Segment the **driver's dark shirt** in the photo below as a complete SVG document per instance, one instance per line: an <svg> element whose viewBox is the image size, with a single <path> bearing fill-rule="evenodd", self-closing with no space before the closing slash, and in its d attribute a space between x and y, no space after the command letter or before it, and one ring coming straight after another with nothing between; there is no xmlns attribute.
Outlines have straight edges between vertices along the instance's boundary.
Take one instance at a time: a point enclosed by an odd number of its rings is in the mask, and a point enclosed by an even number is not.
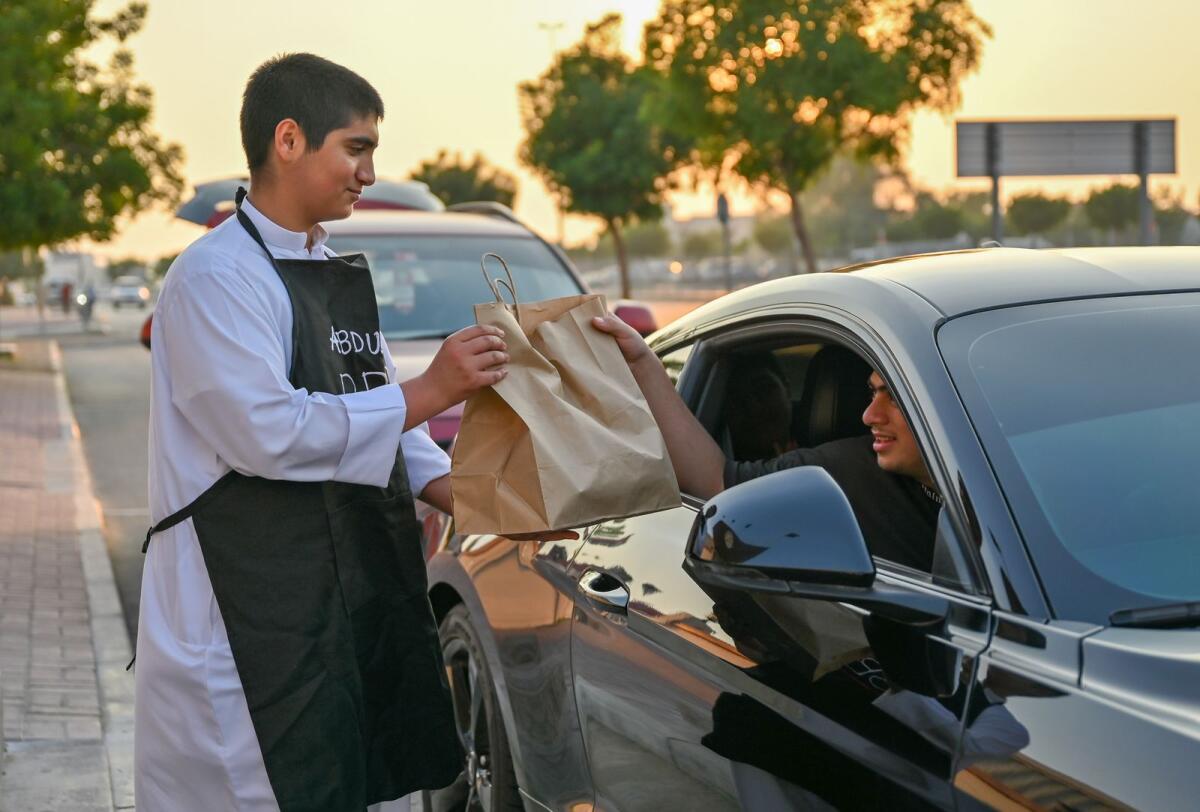
<svg viewBox="0 0 1200 812"><path fill-rule="evenodd" d="M910 477L889 473L878 466L870 434L830 442L810 449L796 449L769 460L746 462L727 461L724 474L726 487L789 468L811 465L823 467L844 491L855 514L872 555L925 572L931 571L933 548L939 504L925 492L920 483Z"/></svg>

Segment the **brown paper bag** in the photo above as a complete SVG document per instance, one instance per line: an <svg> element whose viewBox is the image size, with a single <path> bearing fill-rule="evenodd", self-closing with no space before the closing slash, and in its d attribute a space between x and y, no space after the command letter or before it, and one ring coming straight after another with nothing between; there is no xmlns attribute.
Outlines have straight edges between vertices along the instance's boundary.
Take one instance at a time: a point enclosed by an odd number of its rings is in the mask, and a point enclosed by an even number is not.
<svg viewBox="0 0 1200 812"><path fill-rule="evenodd" d="M483 270L496 301L474 306L477 323L502 328L510 357L507 376L492 388L482 390L467 401L453 455L450 479L456 532L510 534L579 527L612 518L645 513L680 505L678 486L662 435L614 339L593 328L590 320L607 312L602 295L584 295L520 304L512 277L492 282ZM497 286L508 288L515 305L506 305Z"/></svg>

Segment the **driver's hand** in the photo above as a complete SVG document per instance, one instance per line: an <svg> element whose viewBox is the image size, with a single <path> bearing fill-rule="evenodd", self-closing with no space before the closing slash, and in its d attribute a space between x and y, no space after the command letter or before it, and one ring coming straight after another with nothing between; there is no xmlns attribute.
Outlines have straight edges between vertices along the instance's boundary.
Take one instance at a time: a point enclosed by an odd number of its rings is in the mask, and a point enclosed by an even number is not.
<svg viewBox="0 0 1200 812"><path fill-rule="evenodd" d="M626 361L631 366L655 356L639 333L612 313L607 313L603 316L594 318L592 324L594 328L613 337L616 341Z"/></svg>

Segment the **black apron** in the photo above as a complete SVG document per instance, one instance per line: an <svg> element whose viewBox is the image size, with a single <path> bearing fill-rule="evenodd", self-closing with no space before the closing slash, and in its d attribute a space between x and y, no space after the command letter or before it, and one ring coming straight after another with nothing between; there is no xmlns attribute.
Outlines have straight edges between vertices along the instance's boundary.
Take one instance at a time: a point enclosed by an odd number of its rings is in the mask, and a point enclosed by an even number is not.
<svg viewBox="0 0 1200 812"><path fill-rule="evenodd" d="M292 482L228 473L189 505L151 528L147 537L191 517L228 636L270 782L281 810L363 810L367 805L450 784L463 767L437 631L429 601L419 528L402 455L399 450L387 488L332 482ZM289 293L293 312L291 384L298 389L339 394L387 384L373 283L363 255L312 260L275 259L240 205L245 192L239 189L237 219L269 257Z"/></svg>

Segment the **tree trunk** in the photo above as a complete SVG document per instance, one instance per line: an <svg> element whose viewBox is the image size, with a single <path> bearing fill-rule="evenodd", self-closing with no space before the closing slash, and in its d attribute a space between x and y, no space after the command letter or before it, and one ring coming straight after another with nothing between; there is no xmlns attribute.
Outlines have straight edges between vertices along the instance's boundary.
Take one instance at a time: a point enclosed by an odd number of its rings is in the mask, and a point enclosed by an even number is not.
<svg viewBox="0 0 1200 812"><path fill-rule="evenodd" d="M610 217L607 221L609 231L612 236L617 258L620 280L620 294L623 299L631 299L631 289L627 253L618 220Z"/></svg>
<svg viewBox="0 0 1200 812"><path fill-rule="evenodd" d="M818 266L804 218L799 193L789 192L791 203L791 219L794 230L801 247L806 264L808 273L814 273L818 271Z"/></svg>

